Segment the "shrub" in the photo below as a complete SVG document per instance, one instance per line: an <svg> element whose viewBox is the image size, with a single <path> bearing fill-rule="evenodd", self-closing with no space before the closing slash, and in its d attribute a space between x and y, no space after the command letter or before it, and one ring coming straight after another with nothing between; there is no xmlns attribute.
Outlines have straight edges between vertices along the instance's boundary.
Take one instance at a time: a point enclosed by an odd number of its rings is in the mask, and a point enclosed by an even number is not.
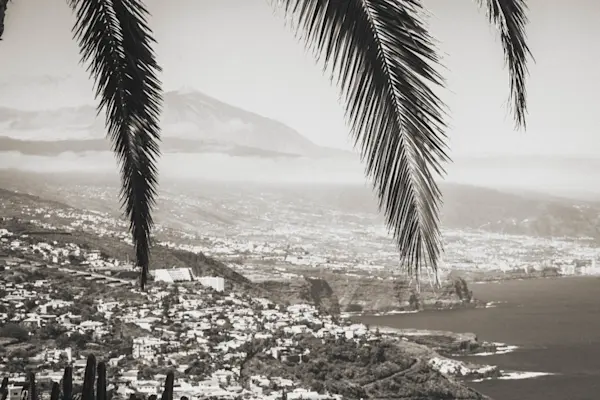
<svg viewBox="0 0 600 400"><path fill-rule="evenodd" d="M26 329L19 325L13 323L9 323L0 329L0 337L12 338L21 341L27 341L29 338L29 333Z"/></svg>
<svg viewBox="0 0 600 400"><path fill-rule="evenodd" d="M346 308L346 312L362 312L363 310L363 306L359 304L349 304Z"/></svg>

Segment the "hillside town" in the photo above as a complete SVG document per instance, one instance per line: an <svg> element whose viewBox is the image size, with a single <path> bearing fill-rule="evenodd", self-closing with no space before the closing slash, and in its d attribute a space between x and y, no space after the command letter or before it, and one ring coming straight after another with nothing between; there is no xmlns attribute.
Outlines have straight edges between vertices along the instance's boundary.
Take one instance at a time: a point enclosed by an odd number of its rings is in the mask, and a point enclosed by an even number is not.
<svg viewBox="0 0 600 400"><path fill-rule="evenodd" d="M180 263L176 266L164 261L151 269L151 290L143 293L137 290L138 271L128 257L131 243L125 222L107 214L48 204L33 197L29 202L20 197L2 200L4 215L0 229L0 272L6 285L0 293L0 359L12 360L0 365L0 373L19 387L25 378L24 371L33 368L40 383L60 380L63 366L70 363L74 368L76 381L82 379L88 353L104 354L114 381L110 390L119 398L156 393L168 370L176 371L176 395L192 398L303 399L384 398L400 386L423 394L419 381L437 379L436 389L445 394L461 392L463 387L442 377L478 380L505 374L494 366L470 364L450 357L464 348L483 349L484 354L499 350L498 344L481 344L472 338L440 353L427 346L439 339L424 341L425 336L379 330L328 315L307 304L282 304L242 291L225 277ZM236 238L198 236L192 232L158 226L154 233L156 243L160 248L192 254L212 253L251 281L294 278L310 268L339 271L349 276L366 273L375 277L385 268L383 263L352 253L344 259L297 241L293 245L278 238L261 242ZM595 248L586 241L556 240L479 232L446 232L447 250L441 273L453 269L508 272L519 270L526 272L550 269L561 275L596 274ZM386 246L379 244L378 258L386 254Z"/></svg>
<svg viewBox="0 0 600 400"><path fill-rule="evenodd" d="M12 383L23 382L25 369L35 368L38 382L60 381L64 364L72 363L76 379L82 380L88 352L103 354L115 380L112 389L118 397L125 398L134 393L147 395L156 392L169 369L177 371L176 393L180 396L259 399L279 399L284 394L289 399L341 399L345 389L331 381L300 372L324 356L314 350L319 346L362 348L382 352L390 341L402 344L407 338L370 329L366 325L337 320L333 316L321 314L312 306L300 304L286 306L240 293L224 291L223 277L194 277L189 269L154 270L155 281L147 292L142 292L125 280L112 281L110 276L86 271L86 267L115 264L117 260L105 260L95 251L87 251L74 244L64 245L29 242L27 237L17 236L6 229L1 229L0 250L6 254L0 258L0 274L4 285L0 292L0 336L2 359L10 361L0 364L0 376L8 376ZM417 366L453 375L479 377L497 373L494 367L474 367L429 352L429 364ZM416 365L404 365L399 359L385 368L392 368L393 376ZM378 384L372 391L384 390ZM376 376L370 382L380 381ZM33 256L42 261L33 261Z"/></svg>
<svg viewBox="0 0 600 400"><path fill-rule="evenodd" d="M22 345L10 351L10 363L0 366L0 375L8 375L13 383L24 379L23 371L19 371L19 361L24 365L34 363L39 366L38 381L45 379L59 381L62 375L61 366L72 363L76 377L82 379L85 366L85 350L91 347L114 348L108 352L107 363L118 377L116 394L126 397L133 393L156 393L165 375L160 371L166 368L175 369L188 379L178 379L177 392L182 395L232 398L242 394L247 398L268 398L263 391L273 392L275 385L290 389L290 395L297 393L312 394L299 388L292 381L283 379L270 381L260 376L249 376L246 388L240 387L241 371L235 366L245 355L243 347L254 340L273 339L273 346L268 349L276 357L291 357L298 351L285 333L304 332L309 328L295 323L303 320L321 326L316 335L364 334L364 328L332 326L330 321L314 314L314 310L296 306L283 310L268 301L241 299L234 293L218 296L216 291L198 292L198 288L191 289L184 286L169 288L155 286L147 293L141 294L130 288L134 295L126 301L110 296L93 299L56 288L55 277L46 275L46 267L17 262L10 259L5 261L3 277L7 279L0 305L3 311L0 315L3 336L17 340ZM45 279L22 281L29 273L45 275ZM45 338L54 342L54 347L40 346L35 341ZM279 330L281 337L275 339L273 333ZM311 398L336 398L316 395ZM263 325L259 332L257 327L259 323Z"/></svg>
<svg viewBox="0 0 600 400"><path fill-rule="evenodd" d="M6 285L0 291L0 356L0 375L9 376L17 400L27 370L34 370L40 383L60 380L65 364L73 365L76 381L81 381L88 353L100 354L108 364L112 393L119 398L156 393L169 370L176 371L176 394L193 398L302 399L383 398L401 387L420 396L431 396L431 389L439 396L459 393L466 388L450 378L477 380L508 374L494 366L473 364L453 358L466 350L491 354L502 349L502 344L479 343L476 338L446 333L443 340L420 333L383 331L328 314L306 303L285 304L243 289L244 285L257 279L283 279L296 276L304 269L337 270L349 276L365 273L376 276L385 266L365 256L342 260L296 240L294 246L280 238L261 242L236 238L199 236L192 232L158 226L153 234L159 253L179 252L180 257L160 258L151 271L151 288L147 293L137 290L138 271L130 259L131 244L125 222L104 213L51 204L39 198L16 194L14 198L3 198L0 231L0 273ZM595 247L584 240L551 240L481 232L444 232L448 248L443 269L494 271L531 271L551 269L562 275L596 274ZM232 269L192 268L190 254L202 255L197 260L210 263L203 253L218 254ZM378 257L386 254L386 246L379 244ZM418 382L436 381L425 388Z"/></svg>

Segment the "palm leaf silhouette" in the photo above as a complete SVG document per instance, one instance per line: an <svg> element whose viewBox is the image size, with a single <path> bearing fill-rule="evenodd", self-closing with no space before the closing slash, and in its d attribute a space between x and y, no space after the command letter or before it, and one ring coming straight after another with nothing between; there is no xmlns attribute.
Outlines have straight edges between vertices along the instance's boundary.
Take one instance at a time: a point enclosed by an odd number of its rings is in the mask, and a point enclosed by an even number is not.
<svg viewBox="0 0 600 400"><path fill-rule="evenodd" d="M423 8L420 0L272 0L274 6L285 10L297 29L297 34L315 54L338 85L345 104L347 120L379 199L379 205L400 252L402 266L415 276L423 268L436 268L442 250L439 223L440 191L434 179L444 174L443 164L448 161L444 121L445 106L431 88L444 85L436 69L439 61L433 41L422 19ZM90 64L90 74L95 80L100 103L98 108L106 110L107 129L121 167L123 205L128 216L143 290L147 280L150 252L150 233L153 225L152 214L157 184L156 158L159 154L159 135L158 120L162 99L157 64L152 50L153 38L146 21L148 13L141 0L69 0L77 16L75 31L84 61ZM527 62L531 55L526 43L526 0L476 0L486 11L490 22L498 27L510 76L510 102L517 127L525 127ZM0 0L0 39L2 35L7 0Z"/></svg>
<svg viewBox="0 0 600 400"><path fill-rule="evenodd" d="M480 6L485 9L490 22L498 28L505 55L505 61L508 66L510 75L510 102L517 128L526 127L526 113L527 109L526 92L526 79L528 72L527 59L533 57L526 41L525 27L528 21L526 15L527 5L525 0L477 0Z"/></svg>
<svg viewBox="0 0 600 400"><path fill-rule="evenodd" d="M424 266L436 269L441 249L441 237L438 218L441 195L434 178L444 173L443 163L448 161L444 118L444 106L431 87L444 85L435 68L439 61L431 36L421 20L423 11L420 0L279 0L275 4L283 6L299 33L340 87L347 111L346 117L366 166L367 175L372 179L379 198L379 204L400 251L402 265L411 273L417 274ZM520 1L493 1L489 3L502 3L504 14L496 12L497 6L491 5L492 13L490 18L495 22L517 20L524 23L502 23L502 37L510 62L513 86L517 98L516 119L524 123L525 106L524 95L525 58L517 51L524 46L522 29L525 21L522 15L513 15L523 10Z"/></svg>
<svg viewBox="0 0 600 400"><path fill-rule="evenodd" d="M6 11L8 3L8 0L0 0L0 40L2 40L2 38L5 28L4 24Z"/></svg>
<svg viewBox="0 0 600 400"><path fill-rule="evenodd" d="M150 257L150 234L153 223L151 210L155 200L157 181L156 159L159 154L159 115L162 101L161 84L157 77L158 67L151 45L153 41L150 30L146 23L147 11L140 0L69 0L77 15L75 35L78 40L84 62L89 62L90 75L96 80L97 96L101 98L98 110L105 109L107 129L121 167L122 199L126 214L129 218L137 265L142 269L140 282L143 290L146 283Z"/></svg>

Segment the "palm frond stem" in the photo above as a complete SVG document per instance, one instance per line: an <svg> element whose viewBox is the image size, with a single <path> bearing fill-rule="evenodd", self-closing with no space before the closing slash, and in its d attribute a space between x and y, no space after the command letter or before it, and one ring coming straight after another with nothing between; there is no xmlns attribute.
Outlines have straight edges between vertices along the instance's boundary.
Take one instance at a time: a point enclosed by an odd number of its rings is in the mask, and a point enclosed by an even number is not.
<svg viewBox="0 0 600 400"><path fill-rule="evenodd" d="M89 63L88 70L96 85L96 97L100 99L97 112L105 111L107 131L120 165L122 185L121 200L128 218L136 255L136 262L141 271L140 284L144 290L149 270L151 230L153 223L151 212L155 202L157 179L156 161L159 154L159 117L162 100L161 84L156 74L160 71L152 48L153 42L152 33L146 22L148 12L141 0L69 0L76 15L74 34L79 43L83 63Z"/></svg>

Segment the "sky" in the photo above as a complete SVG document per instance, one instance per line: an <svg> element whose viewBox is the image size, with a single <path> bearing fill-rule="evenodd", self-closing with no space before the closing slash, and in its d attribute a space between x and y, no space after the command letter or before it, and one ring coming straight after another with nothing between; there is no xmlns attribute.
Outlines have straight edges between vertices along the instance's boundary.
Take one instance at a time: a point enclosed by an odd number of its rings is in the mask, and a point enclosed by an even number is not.
<svg viewBox="0 0 600 400"><path fill-rule="evenodd" d="M502 48L495 32L488 24L485 15L472 0L424 0L432 16L428 21L432 33L440 42L448 88L440 93L452 111L449 131L451 154L455 156L505 154L600 155L600 137L597 133L597 94L600 90L600 79L595 78L600 53L592 51L600 34L600 3L596 0L570 0L567 8L565 0L530 0L529 44L537 61L530 68L531 76L528 83L530 109L527 132L514 132L511 116L507 113L508 75L503 66ZM332 87L313 59L264 0L146 0L153 15L151 23L158 43L156 50L163 71L164 89L194 88L232 104L284 122L318 144L333 147L350 148L342 107L338 102L337 89ZM64 0L26 0L9 3L4 39L0 44L0 106L34 109L93 103L92 85L79 61L76 43L71 38L72 15Z"/></svg>

